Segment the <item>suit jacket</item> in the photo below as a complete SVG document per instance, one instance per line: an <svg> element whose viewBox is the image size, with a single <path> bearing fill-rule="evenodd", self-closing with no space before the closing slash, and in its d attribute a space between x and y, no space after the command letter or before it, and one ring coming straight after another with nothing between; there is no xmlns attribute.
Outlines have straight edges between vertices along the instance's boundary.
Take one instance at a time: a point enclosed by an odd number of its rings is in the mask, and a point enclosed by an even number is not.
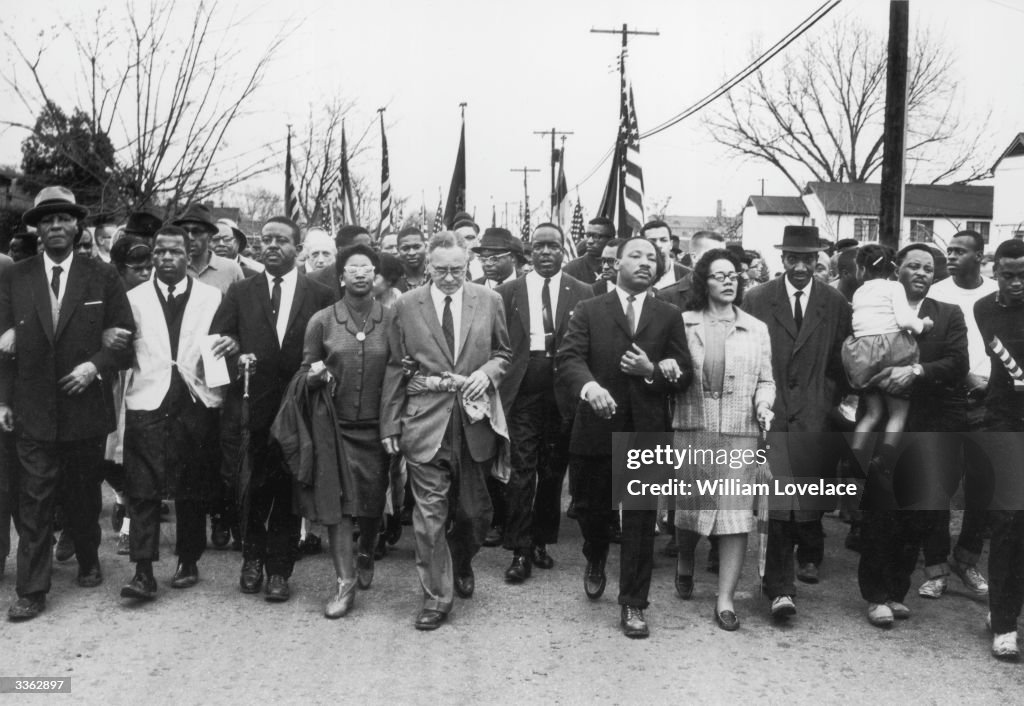
<svg viewBox="0 0 1024 706"><path fill-rule="evenodd" d="M128 297L138 329L134 342L135 357L125 396L126 408L132 410L155 410L160 406L170 388L172 367L176 366L181 377L193 396L209 408L221 407L224 389L207 387L200 371L201 341L208 331L221 300L220 290L192 278L191 289L182 317L176 364L171 357L171 342L161 302L154 282L147 282L129 291Z"/></svg>
<svg viewBox="0 0 1024 706"><path fill-rule="evenodd" d="M918 313L919 317L932 317L934 327L917 338L923 375L915 379L910 390L911 407L907 425L907 431L960 431L966 428L966 416L967 404L964 383L969 367L969 360L966 325L962 310L958 306L939 302L926 297L922 302Z"/></svg>
<svg viewBox="0 0 1024 706"><path fill-rule="evenodd" d="M446 371L465 376L481 369L492 382L493 394L497 394L509 365L511 354L503 304L499 295L483 286L468 282L463 285L463 298L457 360L452 361L430 293L431 286L417 287L402 295L395 304L389 332L389 360L384 382L381 416L381 438L399 435L401 448L407 459L416 463L431 461L439 450L453 411L456 395L449 392L429 392L407 397L402 362L403 356L413 357L424 375L438 375ZM497 451L496 437L489 420L463 425L464 437L473 459L480 462L490 459Z"/></svg>
<svg viewBox="0 0 1024 706"><path fill-rule="evenodd" d="M590 261L586 254L571 261L563 267L563 272L586 284L595 284L600 277L600 266L599 264L597 273L591 269Z"/></svg>
<svg viewBox="0 0 1024 706"><path fill-rule="evenodd" d="M0 332L15 326L17 353L14 361L0 365L0 402L11 406L15 414L16 431L22 436L43 441L71 441L106 435L116 428L111 382L120 370L129 367L131 352L111 352L102 347L102 332L111 326L135 331L135 325L122 282L115 269L95 259L73 254L58 322L53 323L51 311L51 294L43 263L43 255L39 254L6 268L0 276ZM88 361L95 365L101 375L79 395L67 396L56 383L78 365Z"/></svg>
<svg viewBox="0 0 1024 706"><path fill-rule="evenodd" d="M598 296L609 293L609 288L615 283L600 277L592 286L592 291L591 296Z"/></svg>
<svg viewBox="0 0 1024 706"><path fill-rule="evenodd" d="M689 299L692 288L692 271L687 271L684 275L679 278L675 283L656 292L657 297L674 305L678 308L685 311L689 303Z"/></svg>
<svg viewBox="0 0 1024 706"><path fill-rule="evenodd" d="M530 352L530 312L526 277L520 277L513 281L504 283L494 290L502 297L512 354L510 366L500 388L502 402L507 416L517 395L528 365ZM560 346L568 327L569 319L578 303L593 296L591 287L568 275L563 272L554 319L554 343L555 351ZM556 388L556 402L563 419L570 419L575 410L575 402L564 394L564 388Z"/></svg>
<svg viewBox="0 0 1024 706"><path fill-rule="evenodd" d="M692 367L681 313L677 308L655 298L648 293L639 316L635 334L631 336L617 291L579 302L569 322L568 330L556 355L556 382L577 405L570 446L570 453L585 455L611 455L612 433L631 431L665 431L669 429L669 395L687 388L692 378ZM583 386L594 380L609 392L617 404L617 410L610 420L600 419L581 397ZM649 383L637 376L624 374L620 369L620 359L634 343L644 350L655 367L653 381ZM683 375L672 384L660 374L657 363L668 358L675 359Z"/></svg>
<svg viewBox="0 0 1024 706"><path fill-rule="evenodd" d="M315 272L306 274L305 276L318 283L330 289L333 295L333 303L341 300L344 293L335 265L331 265Z"/></svg>
<svg viewBox="0 0 1024 706"><path fill-rule="evenodd" d="M317 311L332 305L332 295L329 289L300 274L296 281L296 286L283 343L279 345L275 324L271 314L270 293L266 277L261 275L232 284L220 305L209 328L209 333L230 336L238 341L241 353L255 353L257 362L250 380L250 430L267 431L271 425L289 381L301 365L305 330L309 320ZM225 412L236 418L240 413L244 385L237 373L237 356L228 359L229 372L234 380L225 399Z"/></svg>

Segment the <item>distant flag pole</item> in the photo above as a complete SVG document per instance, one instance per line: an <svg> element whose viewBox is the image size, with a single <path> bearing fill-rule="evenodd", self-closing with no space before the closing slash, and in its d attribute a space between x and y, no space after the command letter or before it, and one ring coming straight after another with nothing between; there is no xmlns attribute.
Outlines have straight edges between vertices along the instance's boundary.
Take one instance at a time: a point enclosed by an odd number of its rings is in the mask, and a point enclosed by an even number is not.
<svg viewBox="0 0 1024 706"><path fill-rule="evenodd" d="M388 150L383 119L383 114L386 108L379 108L381 133L382 151L380 210L380 221L378 227L378 239L390 226L392 203Z"/></svg>
<svg viewBox="0 0 1024 706"><path fill-rule="evenodd" d="M432 233L436 233L445 230L444 212L441 200L439 195L439 200L432 227Z"/></svg>
<svg viewBox="0 0 1024 706"><path fill-rule="evenodd" d="M570 231L565 241L565 248L566 256L572 259L578 257L576 246L577 242L582 241L585 235L584 219L581 205L578 194L572 217Z"/></svg>
<svg viewBox="0 0 1024 706"><path fill-rule="evenodd" d="M344 121L343 119L342 128L340 174L340 219L341 225L357 225L357 219L354 202L351 178L349 169L347 144Z"/></svg>
<svg viewBox="0 0 1024 706"><path fill-rule="evenodd" d="M524 202L524 215L521 227L521 238L524 242L528 242L531 234L530 229L530 220L527 176L529 172L539 172L539 169L531 169L525 166L523 167L510 169L510 171L517 172L522 172L523 176Z"/></svg>
<svg viewBox="0 0 1024 706"><path fill-rule="evenodd" d="M466 176L465 153L465 109L468 104L464 102L460 104L461 114L461 125L460 138L456 161L443 215L444 226L449 229L453 226L454 218L457 213L466 209Z"/></svg>
<svg viewBox="0 0 1024 706"><path fill-rule="evenodd" d="M286 147L285 184L284 197L285 211L287 216L293 221L298 223L299 217L299 213L298 204L293 184L292 177L291 134L291 126L289 123Z"/></svg>
<svg viewBox="0 0 1024 706"><path fill-rule="evenodd" d="M564 162L565 138L563 135L562 140L562 146L559 151L559 162L555 193L555 202L553 205L554 212L557 216L557 224L562 227L564 220L565 211L568 204L568 192L564 168Z"/></svg>

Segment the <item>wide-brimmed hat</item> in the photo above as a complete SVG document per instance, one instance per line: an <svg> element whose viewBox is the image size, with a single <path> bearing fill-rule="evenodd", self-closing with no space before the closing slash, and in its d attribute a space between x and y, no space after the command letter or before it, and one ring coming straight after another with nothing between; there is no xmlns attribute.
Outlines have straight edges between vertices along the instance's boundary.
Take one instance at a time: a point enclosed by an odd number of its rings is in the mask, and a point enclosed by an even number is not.
<svg viewBox="0 0 1024 706"><path fill-rule="evenodd" d="M248 245L248 240L245 234L232 219L222 218L216 222L218 226L227 226L231 230L238 245L240 251L245 249Z"/></svg>
<svg viewBox="0 0 1024 706"><path fill-rule="evenodd" d="M522 242L511 234L507 229L501 228L487 228L481 237L478 245L472 248L472 251L477 254L482 254L487 250L505 252L510 252L518 257L522 257L524 252Z"/></svg>
<svg viewBox="0 0 1024 706"><path fill-rule="evenodd" d="M161 210L153 206L147 205L136 211L129 214L125 227L125 234L148 238L153 238L163 224L163 214Z"/></svg>
<svg viewBox="0 0 1024 706"><path fill-rule="evenodd" d="M210 234L216 234L218 230L217 226L213 220L211 211L208 207L201 203L199 204L191 204L180 217L173 221L173 225L180 226L187 222L196 222L206 227Z"/></svg>
<svg viewBox="0 0 1024 706"><path fill-rule="evenodd" d="M69 189L61 186L49 186L43 188L35 197L34 206L23 214L22 221L26 226L36 227L43 216L56 213L66 213L80 219L88 215L88 209L76 203L74 195Z"/></svg>
<svg viewBox="0 0 1024 706"><path fill-rule="evenodd" d="M820 245L818 228L814 226L801 226L791 225L784 228L782 243L773 247L785 251L803 253L820 252L826 250L827 246Z"/></svg>

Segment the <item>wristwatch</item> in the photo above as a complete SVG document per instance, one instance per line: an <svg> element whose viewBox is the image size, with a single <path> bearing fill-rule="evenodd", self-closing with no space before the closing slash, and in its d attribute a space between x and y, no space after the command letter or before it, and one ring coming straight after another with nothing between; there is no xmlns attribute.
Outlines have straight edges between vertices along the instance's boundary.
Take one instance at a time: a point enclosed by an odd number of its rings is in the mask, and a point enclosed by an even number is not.
<svg viewBox="0 0 1024 706"><path fill-rule="evenodd" d="M918 363L916 363L911 366L912 373L918 378L923 377L923 367Z"/></svg>

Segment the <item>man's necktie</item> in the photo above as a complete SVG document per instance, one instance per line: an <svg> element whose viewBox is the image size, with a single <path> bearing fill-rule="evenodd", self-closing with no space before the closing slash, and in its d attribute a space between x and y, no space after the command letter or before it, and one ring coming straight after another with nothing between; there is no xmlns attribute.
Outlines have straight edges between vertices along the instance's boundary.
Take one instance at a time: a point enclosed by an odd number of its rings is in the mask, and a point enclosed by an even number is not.
<svg viewBox="0 0 1024 706"><path fill-rule="evenodd" d="M451 308L451 296L444 297L444 306L442 318L442 330L451 355L454 359L455 347L454 323Z"/></svg>
<svg viewBox="0 0 1024 706"><path fill-rule="evenodd" d="M276 325L281 302L281 283L284 279L281 277L273 277L273 286L271 296L271 304L272 314Z"/></svg>
<svg viewBox="0 0 1024 706"><path fill-rule="evenodd" d="M55 266L52 270L51 281L50 285L55 299L59 300L60 296L60 277L63 270L61 266Z"/></svg>
<svg viewBox="0 0 1024 706"><path fill-rule="evenodd" d="M803 320L803 309L801 303L801 296L804 292L801 290L797 290L794 294L795 299L794 310L794 320L798 331L801 328Z"/></svg>
<svg viewBox="0 0 1024 706"><path fill-rule="evenodd" d="M636 319L635 310L633 304L636 298L635 295L628 295L627 300L626 317L631 336L635 335L636 327Z"/></svg>
<svg viewBox="0 0 1024 706"><path fill-rule="evenodd" d="M175 285L172 284L167 286L167 295L166 300L168 305L173 304L175 298L174 295Z"/></svg>
<svg viewBox="0 0 1024 706"><path fill-rule="evenodd" d="M545 278L542 290L542 309L543 329L545 336L545 350L548 355L554 354L553 346L554 332L550 291L550 278Z"/></svg>

